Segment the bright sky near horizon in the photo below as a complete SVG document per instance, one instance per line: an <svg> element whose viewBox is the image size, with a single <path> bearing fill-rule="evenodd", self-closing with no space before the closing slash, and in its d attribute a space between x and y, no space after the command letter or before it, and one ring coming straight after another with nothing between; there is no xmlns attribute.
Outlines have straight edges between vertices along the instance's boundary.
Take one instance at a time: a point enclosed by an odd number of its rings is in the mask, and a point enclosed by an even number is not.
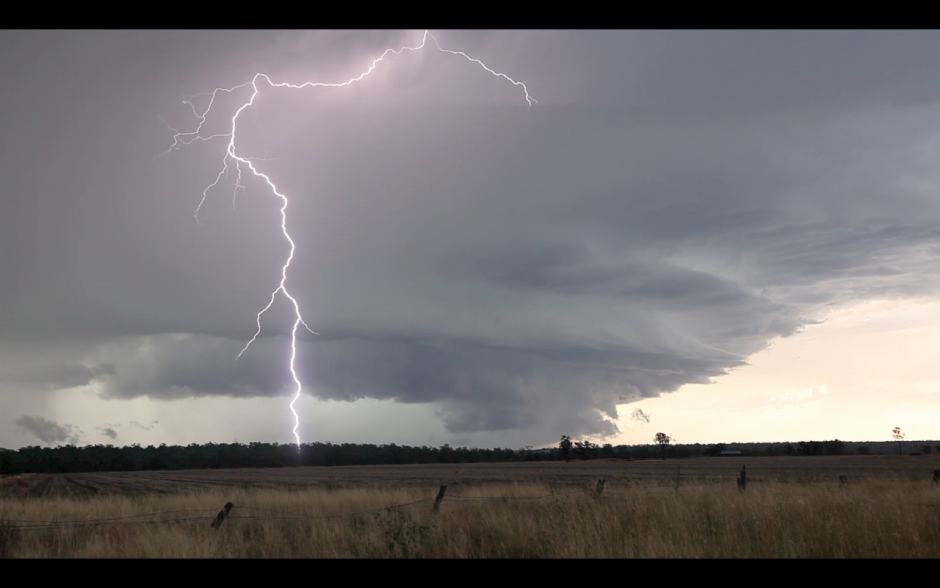
<svg viewBox="0 0 940 588"><path fill-rule="evenodd" d="M935 351L940 348L940 302L915 300L907 302L868 302L834 312L824 324L808 326L802 334L775 341L771 348L751 356L750 363L708 385L689 385L672 394L642 401L636 405L653 416L651 424L643 427L624 421L625 432L616 439L627 444L652 442L651 429L673 431L677 440L702 443L819 440L890 441L893 427L900 426L909 440L934 440L939 437L936 423L940 422L940 386Z"/></svg>

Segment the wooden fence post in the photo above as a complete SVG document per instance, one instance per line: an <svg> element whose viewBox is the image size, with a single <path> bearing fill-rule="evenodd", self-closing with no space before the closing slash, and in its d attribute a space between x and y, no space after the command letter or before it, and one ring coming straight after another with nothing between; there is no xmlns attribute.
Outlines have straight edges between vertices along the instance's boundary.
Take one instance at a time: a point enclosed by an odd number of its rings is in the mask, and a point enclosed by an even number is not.
<svg viewBox="0 0 940 588"><path fill-rule="evenodd" d="M595 499L599 499L601 497L606 480L604 479L599 479L595 491Z"/></svg>
<svg viewBox="0 0 940 588"><path fill-rule="evenodd" d="M740 493L746 492L747 479L746 472L746 465L742 465L742 469L740 475L737 480L737 485Z"/></svg>
<svg viewBox="0 0 940 588"><path fill-rule="evenodd" d="M446 490L448 486L446 485L441 485L439 489L439 493L436 498L433 508L433 512L438 515L440 506L444 498Z"/></svg>
<svg viewBox="0 0 940 588"><path fill-rule="evenodd" d="M211 525L212 528L218 529L224 521L227 516L234 506L233 502L227 502L217 516Z"/></svg>
<svg viewBox="0 0 940 588"><path fill-rule="evenodd" d="M933 483L936 485L940 485L940 470L934 470L933 475Z"/></svg>

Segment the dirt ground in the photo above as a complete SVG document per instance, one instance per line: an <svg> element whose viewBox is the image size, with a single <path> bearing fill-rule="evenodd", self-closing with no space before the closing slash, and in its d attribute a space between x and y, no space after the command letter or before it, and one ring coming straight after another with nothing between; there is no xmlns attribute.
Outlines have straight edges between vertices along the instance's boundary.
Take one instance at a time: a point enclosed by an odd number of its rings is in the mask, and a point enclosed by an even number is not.
<svg viewBox="0 0 940 588"><path fill-rule="evenodd" d="M488 484L543 483L560 489L573 486L592 487L600 479L605 479L607 488L673 486L678 469L681 483L732 483L745 465L749 484L767 480L794 482L838 482L839 475L844 475L849 483L863 479L922 479L929 484L935 470L940 469L940 455L917 456L741 457L723 457L664 460L592 460L588 461L360 466L193 470L65 474L27 474L4 476L0 481L0 497L87 497L103 494L166 494L224 487L253 488L295 488L318 487L332 489L352 487L426 486L431 490L447 483L454 492L464 487Z"/></svg>

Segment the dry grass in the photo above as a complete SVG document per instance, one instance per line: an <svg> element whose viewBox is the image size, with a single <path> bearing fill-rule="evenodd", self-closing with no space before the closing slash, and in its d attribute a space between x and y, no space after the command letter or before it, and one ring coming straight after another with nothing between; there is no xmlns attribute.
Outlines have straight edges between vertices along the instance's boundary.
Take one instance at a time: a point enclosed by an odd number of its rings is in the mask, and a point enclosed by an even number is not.
<svg viewBox="0 0 940 588"><path fill-rule="evenodd" d="M841 490L836 483L801 484L776 482L749 485L747 495L739 494L733 484L683 485L678 496L666 488L608 487L599 501L587 489L551 497L551 488L535 484L470 487L449 490L438 515L431 513L435 489L401 488L213 490L187 494L26 499L8 498L0 500L0 557L261 558L273 557L382 558L482 558L517 557L774 558L935 558L940 557L940 489L928 482L875 480L850 484ZM21 528L14 520L74 521L132 516L156 512L168 514L115 521L96 526L65 526L58 528ZM227 500L238 506L218 531L209 527L211 520ZM386 507L422 499L426 502L386 511ZM188 517L205 517L197 521L164 522ZM508 500L466 500L503 497ZM295 516L309 517L304 519L274 519ZM518 499L548 494L538 499Z"/></svg>

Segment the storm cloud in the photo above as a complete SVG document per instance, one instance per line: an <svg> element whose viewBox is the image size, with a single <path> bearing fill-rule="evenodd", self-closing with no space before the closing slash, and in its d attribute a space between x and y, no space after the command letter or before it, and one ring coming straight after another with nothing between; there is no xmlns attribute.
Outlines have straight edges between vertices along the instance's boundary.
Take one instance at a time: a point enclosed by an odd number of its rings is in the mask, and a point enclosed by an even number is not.
<svg viewBox="0 0 940 588"><path fill-rule="evenodd" d="M449 432L531 430L551 441L558 429L573 435L616 433L617 406L725 375L779 337L792 336L833 308L855 301L936 296L940 274L936 156L940 146L940 36L918 32L652 32L446 32L437 34L442 46L465 51L526 82L538 103L529 109L519 90L464 59L430 49L393 58L356 87L295 92L263 86L256 105L244 112L238 146L290 196L287 227L297 245L287 281L315 335L300 331L297 366L307 394L339 401L369 398L433 404ZM83 344L28 368L0 363L0 380L45 390L89 386L106 399L282 396L293 390L287 363L292 310L282 295L263 318L261 335L237 361L279 279L289 245L280 233L279 202L261 181L244 175L237 191L233 169L208 193L197 223L193 216L204 190L221 170L224 140L203 141L154 159L172 144L172 130L199 124L178 97L244 83L264 68L278 79L347 79L387 47L414 43L421 34L77 32L12 33L3 63L25 81L1 98L8 164L2 269L0 331L9 341L52 340L62 331ZM245 88L219 99L217 117L206 118L206 133L223 132L236 106L251 93ZM62 427L41 419L20 426L59 441Z"/></svg>
<svg viewBox="0 0 940 588"><path fill-rule="evenodd" d="M16 419L15 424L30 433L41 441L48 444L66 442L73 444L78 443L82 433L81 429L68 424L59 425L56 421L50 421L38 416L24 415Z"/></svg>

